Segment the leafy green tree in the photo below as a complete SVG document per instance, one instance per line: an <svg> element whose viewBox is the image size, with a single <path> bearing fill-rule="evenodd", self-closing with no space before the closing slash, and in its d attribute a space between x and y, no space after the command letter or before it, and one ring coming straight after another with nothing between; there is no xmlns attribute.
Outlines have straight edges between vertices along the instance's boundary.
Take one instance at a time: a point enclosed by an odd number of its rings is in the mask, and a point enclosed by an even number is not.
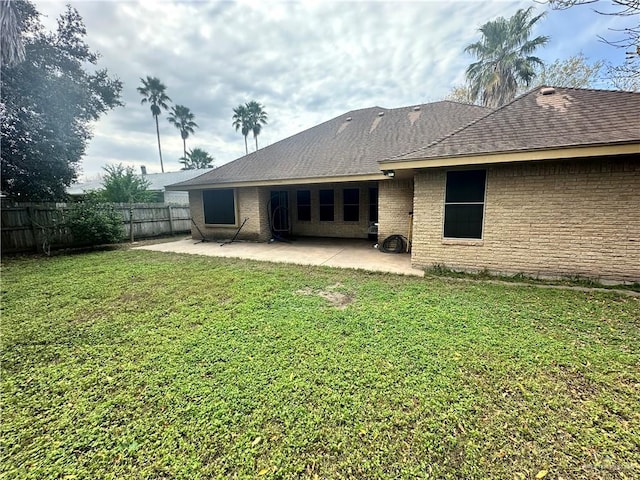
<svg viewBox="0 0 640 480"><path fill-rule="evenodd" d="M194 119L195 117L188 107L181 105L174 105L167 120L179 130L183 141L183 156L187 157L186 140L190 134L195 134L195 128L199 128Z"/></svg>
<svg viewBox="0 0 640 480"><path fill-rule="evenodd" d="M258 145L257 136L261 133L262 127L267 124L268 115L264 109L264 106L256 101L252 100L246 104L246 109L248 113L249 119L249 125L250 129L253 133L256 145L256 150L258 150Z"/></svg>
<svg viewBox="0 0 640 480"><path fill-rule="evenodd" d="M233 109L234 114L232 118L233 122L232 125L235 127L236 131L240 130L244 137L246 154L248 154L247 136L251 130L251 119L246 105L240 105Z"/></svg>
<svg viewBox="0 0 640 480"><path fill-rule="evenodd" d="M90 50L85 41L86 31L81 16L71 6L59 17L56 32L45 32L36 9L28 0L12 1L24 48L24 61L11 64L3 62L0 81L1 165L1 188L3 193L22 201L40 201L61 200L67 197L65 190L77 176L77 169L91 137L91 124L107 111L119 105L122 83L117 79L111 78L105 69L96 69L98 55Z"/></svg>
<svg viewBox="0 0 640 480"><path fill-rule="evenodd" d="M454 85L444 99L447 100L467 104L474 104L476 103L472 97L470 89L467 85Z"/></svg>
<svg viewBox="0 0 640 480"><path fill-rule="evenodd" d="M597 81L601 78L601 72L605 62L601 60L589 63L587 58L581 53L563 60L557 60L550 64L544 65L537 71L537 75L535 81L535 86L544 85L575 88L586 88L593 87Z"/></svg>
<svg viewBox="0 0 640 480"><path fill-rule="evenodd" d="M202 149L198 148L195 148L187 152L186 156L181 158L180 161L184 166L183 166L182 170L200 169L207 168L212 168L214 167L213 163L215 159Z"/></svg>
<svg viewBox="0 0 640 480"><path fill-rule="evenodd" d="M121 164L116 165L108 165L102 169L106 172L103 181L103 189L96 192L100 199L105 202L122 203L148 202L153 200L155 196L154 192L149 191L150 182L143 177L135 173L133 167L125 167Z"/></svg>
<svg viewBox="0 0 640 480"><path fill-rule="evenodd" d="M540 36L530 39L533 27L545 14L533 16L534 6L527 9L520 9L509 19L500 17L481 26L479 30L482 35L481 40L466 47L465 52L470 53L478 59L466 69L466 75L470 88L471 96L474 101L479 100L480 104L494 108L498 107L514 99L521 85L529 86L535 76L535 67L543 64L541 59L533 55L534 51L548 42L548 37Z"/></svg>
<svg viewBox="0 0 640 480"><path fill-rule="evenodd" d="M161 170L164 174L163 160L162 157L158 118L162 111L168 109L168 103L172 100L165 94L166 86L156 77L147 76L145 80L141 78L142 86L137 88L137 90L143 97L141 101L141 104L149 103L151 112L155 120L157 136L157 141L161 166Z"/></svg>

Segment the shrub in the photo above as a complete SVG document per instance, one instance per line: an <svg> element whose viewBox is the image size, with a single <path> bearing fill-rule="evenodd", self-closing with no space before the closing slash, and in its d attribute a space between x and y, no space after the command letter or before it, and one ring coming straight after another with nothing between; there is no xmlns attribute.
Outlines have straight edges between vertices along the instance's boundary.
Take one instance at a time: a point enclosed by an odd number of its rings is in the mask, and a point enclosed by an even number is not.
<svg viewBox="0 0 640 480"><path fill-rule="evenodd" d="M135 174L133 167L126 167L121 164L117 165L108 165L103 168L106 173L103 180L104 189L95 192L99 199L103 201L121 203L146 202L154 200L155 193L149 190L150 183L146 178Z"/></svg>
<svg viewBox="0 0 640 480"><path fill-rule="evenodd" d="M68 225L75 241L83 244L94 245L117 242L123 238L124 233L121 215L110 205L91 200L82 202L73 205L69 212Z"/></svg>

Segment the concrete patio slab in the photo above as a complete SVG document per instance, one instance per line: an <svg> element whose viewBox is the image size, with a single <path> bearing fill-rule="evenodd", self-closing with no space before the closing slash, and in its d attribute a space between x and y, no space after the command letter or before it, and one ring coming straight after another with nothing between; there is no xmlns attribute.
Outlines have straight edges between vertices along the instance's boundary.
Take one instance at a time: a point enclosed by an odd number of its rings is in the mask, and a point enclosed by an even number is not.
<svg viewBox="0 0 640 480"><path fill-rule="evenodd" d="M365 240L305 238L286 243L277 242L271 243L236 242L222 246L218 243L210 242L200 242L191 238L177 241L136 247L134 249L235 258L293 264L327 266L338 268L348 268L417 276L424 276L424 271L412 268L409 254L385 254L373 247L373 242Z"/></svg>

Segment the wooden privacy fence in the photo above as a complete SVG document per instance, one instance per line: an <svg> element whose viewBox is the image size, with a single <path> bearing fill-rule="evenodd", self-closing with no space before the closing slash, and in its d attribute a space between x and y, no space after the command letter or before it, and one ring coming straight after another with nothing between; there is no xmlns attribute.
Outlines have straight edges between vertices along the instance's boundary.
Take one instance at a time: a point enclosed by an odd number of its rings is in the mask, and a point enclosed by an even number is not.
<svg viewBox="0 0 640 480"><path fill-rule="evenodd" d="M67 213L72 206L64 203L51 203L47 204L25 204L1 205L1 243L2 253L14 253L32 251L46 251L51 248L61 248L77 246L66 224ZM169 205L161 203L139 203L137 204L112 204L116 211L122 215L123 223L123 238L130 239L132 227L134 239L150 238L162 235L189 232L191 227L191 219L188 205Z"/></svg>

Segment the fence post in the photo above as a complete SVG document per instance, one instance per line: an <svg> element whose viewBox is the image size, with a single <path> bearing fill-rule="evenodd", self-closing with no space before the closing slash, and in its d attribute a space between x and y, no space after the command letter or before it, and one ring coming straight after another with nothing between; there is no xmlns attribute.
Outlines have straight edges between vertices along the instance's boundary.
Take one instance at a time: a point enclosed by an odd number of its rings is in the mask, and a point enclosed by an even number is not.
<svg viewBox="0 0 640 480"><path fill-rule="evenodd" d="M32 206L28 206L27 211L29 218L31 226L31 230L33 238L33 245L36 253L40 252L39 251L39 247L38 234L35 218L35 213L36 209Z"/></svg>
<svg viewBox="0 0 640 480"><path fill-rule="evenodd" d="M168 208L168 213L170 232L172 236L174 233L174 224L172 214L172 206L170 205L166 208Z"/></svg>
<svg viewBox="0 0 640 480"><path fill-rule="evenodd" d="M131 203L129 204L130 222L130 239L131 243L134 243L134 215L133 204Z"/></svg>

